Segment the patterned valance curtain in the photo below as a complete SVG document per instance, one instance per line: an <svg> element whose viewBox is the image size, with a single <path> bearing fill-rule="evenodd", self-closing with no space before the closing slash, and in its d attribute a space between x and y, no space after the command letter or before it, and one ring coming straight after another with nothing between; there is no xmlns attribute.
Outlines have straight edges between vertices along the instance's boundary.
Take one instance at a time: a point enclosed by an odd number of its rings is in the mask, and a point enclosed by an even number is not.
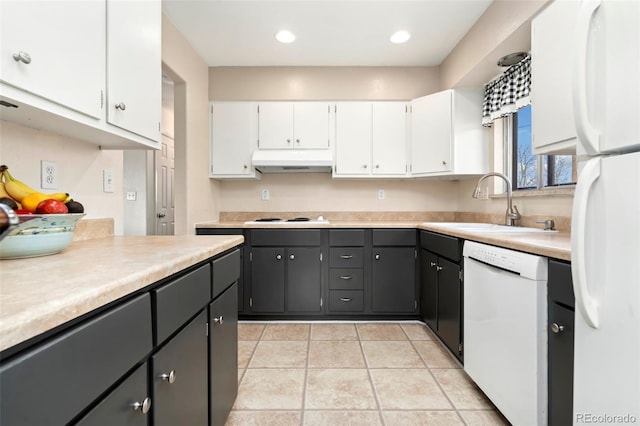
<svg viewBox="0 0 640 426"><path fill-rule="evenodd" d="M520 108L530 104L531 68L531 56L529 55L524 59L508 68L501 76L485 85L485 92L483 106L483 113L482 122L483 126L490 126L495 119L515 112Z"/></svg>

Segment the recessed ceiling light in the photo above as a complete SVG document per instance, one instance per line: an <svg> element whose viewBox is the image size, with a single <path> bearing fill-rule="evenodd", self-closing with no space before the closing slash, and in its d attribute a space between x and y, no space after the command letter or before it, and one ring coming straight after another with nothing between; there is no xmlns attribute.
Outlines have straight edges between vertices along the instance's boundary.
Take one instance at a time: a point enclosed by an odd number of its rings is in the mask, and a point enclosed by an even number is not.
<svg viewBox="0 0 640 426"><path fill-rule="evenodd" d="M275 36L278 41L282 43L289 43L293 42L296 38L296 36L291 32L287 30L283 30L278 32Z"/></svg>
<svg viewBox="0 0 640 426"><path fill-rule="evenodd" d="M410 34L406 31L402 30L394 33L390 38L391 43L399 44L407 42L410 38Z"/></svg>

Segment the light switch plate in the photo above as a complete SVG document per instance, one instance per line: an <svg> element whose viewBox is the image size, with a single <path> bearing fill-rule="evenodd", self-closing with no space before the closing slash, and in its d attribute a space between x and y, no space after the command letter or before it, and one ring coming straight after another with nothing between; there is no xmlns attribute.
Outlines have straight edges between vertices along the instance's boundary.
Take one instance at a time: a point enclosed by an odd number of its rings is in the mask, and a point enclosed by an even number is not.
<svg viewBox="0 0 640 426"><path fill-rule="evenodd" d="M41 188L46 189L56 189L58 185L57 166L57 162L41 160Z"/></svg>
<svg viewBox="0 0 640 426"><path fill-rule="evenodd" d="M104 169L106 170L103 170L103 192L108 193L113 193L114 191L114 184L113 171L108 169Z"/></svg>

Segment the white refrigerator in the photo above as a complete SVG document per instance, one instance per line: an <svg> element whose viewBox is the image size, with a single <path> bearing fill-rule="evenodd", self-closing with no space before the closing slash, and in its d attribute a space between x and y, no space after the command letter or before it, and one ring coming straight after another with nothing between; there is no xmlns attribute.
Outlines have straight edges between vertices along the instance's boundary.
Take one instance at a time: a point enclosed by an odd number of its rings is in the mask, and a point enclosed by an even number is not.
<svg viewBox="0 0 640 426"><path fill-rule="evenodd" d="M578 140L577 153L581 164L573 205L571 237L573 286L576 297L573 424L640 424L640 0L588 0L581 3L577 26L573 80L574 113Z"/></svg>

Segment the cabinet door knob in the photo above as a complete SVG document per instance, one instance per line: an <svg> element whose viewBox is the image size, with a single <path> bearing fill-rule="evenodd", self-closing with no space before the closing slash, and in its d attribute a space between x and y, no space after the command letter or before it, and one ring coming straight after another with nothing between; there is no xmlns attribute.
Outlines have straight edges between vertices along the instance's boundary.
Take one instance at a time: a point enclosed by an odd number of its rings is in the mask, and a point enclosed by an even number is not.
<svg viewBox="0 0 640 426"><path fill-rule="evenodd" d="M433 267L437 267L437 263L433 262L430 262L430 267L435 268Z"/></svg>
<svg viewBox="0 0 640 426"><path fill-rule="evenodd" d="M300 144L300 139L296 139L296 143L299 144Z"/></svg>
<svg viewBox="0 0 640 426"><path fill-rule="evenodd" d="M353 277L349 275L350 276L340 276L340 279L345 280L351 280Z"/></svg>
<svg viewBox="0 0 640 426"><path fill-rule="evenodd" d="M124 111L126 110L126 106L125 103L121 102L115 105L116 110L117 109L122 110L120 111Z"/></svg>
<svg viewBox="0 0 640 426"><path fill-rule="evenodd" d="M157 216L159 218L163 218L167 215L163 213L162 213L158 213Z"/></svg>
<svg viewBox="0 0 640 426"><path fill-rule="evenodd" d="M436 266L436 271L440 271L444 268L443 267L439 266Z"/></svg>
<svg viewBox="0 0 640 426"><path fill-rule="evenodd" d="M282 259L282 255L281 254L277 254L276 257L277 260L281 260Z"/></svg>
<svg viewBox="0 0 640 426"><path fill-rule="evenodd" d="M12 55L14 60L17 62L21 62L25 64L29 64L31 62L31 58L29 54L27 52L21 51Z"/></svg>
<svg viewBox="0 0 640 426"><path fill-rule="evenodd" d="M291 142L291 141L292 140L288 139L286 140L289 145Z"/></svg>
<svg viewBox="0 0 640 426"><path fill-rule="evenodd" d="M294 260L295 258L294 254L291 254L289 257L290 260Z"/></svg>
<svg viewBox="0 0 640 426"><path fill-rule="evenodd" d="M340 258L343 259L351 259L354 257L351 255L340 255Z"/></svg>
<svg viewBox="0 0 640 426"><path fill-rule="evenodd" d="M367 166L366 164L362 166L364 167L362 168L367 169L368 165Z"/></svg>
<svg viewBox="0 0 640 426"><path fill-rule="evenodd" d="M378 169L379 169L379 164L376 164L375 168Z"/></svg>
<svg viewBox="0 0 640 426"><path fill-rule="evenodd" d="M551 326L551 331L556 334L561 333L563 330L564 332L564 326L558 324L554 322Z"/></svg>
<svg viewBox="0 0 640 426"><path fill-rule="evenodd" d="M215 325L216 324L222 325L224 323L224 319L222 315L219 317L214 317L213 321Z"/></svg>
<svg viewBox="0 0 640 426"><path fill-rule="evenodd" d="M163 381L167 381L169 384L173 384L174 383L176 379L176 375L175 370L171 370L168 374L164 373L160 375L160 377Z"/></svg>
<svg viewBox="0 0 640 426"><path fill-rule="evenodd" d="M374 260L380 260L381 257L380 254L375 254L374 258L376 259Z"/></svg>
<svg viewBox="0 0 640 426"><path fill-rule="evenodd" d="M151 400L148 396L141 402L135 402L130 406L132 407L134 411L139 411L143 414L147 414L149 411L151 407Z"/></svg>
<svg viewBox="0 0 640 426"><path fill-rule="evenodd" d="M245 165L243 165L243 167L245 170L249 168L248 167L245 163Z"/></svg>
<svg viewBox="0 0 640 426"><path fill-rule="evenodd" d="M341 298L339 299L343 302L349 302L353 300L350 298Z"/></svg>

